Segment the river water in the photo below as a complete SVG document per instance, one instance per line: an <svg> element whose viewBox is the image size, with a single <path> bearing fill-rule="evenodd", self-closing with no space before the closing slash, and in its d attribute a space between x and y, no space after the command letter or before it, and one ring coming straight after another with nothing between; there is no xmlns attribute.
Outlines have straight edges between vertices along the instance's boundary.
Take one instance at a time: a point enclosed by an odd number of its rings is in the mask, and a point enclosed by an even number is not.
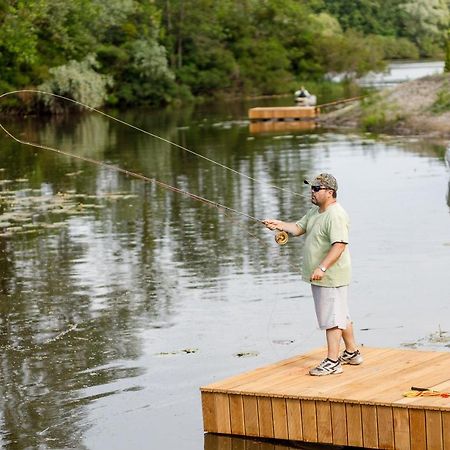
<svg viewBox="0 0 450 450"><path fill-rule="evenodd" d="M358 79L358 84L365 87L373 87L377 88L393 86L400 83L409 81L424 77L443 73L444 71L445 61L429 61L423 60L421 61L395 60L388 63L384 71L380 72L370 72ZM333 81L342 81L348 74L344 73L330 77Z"/></svg>
<svg viewBox="0 0 450 450"><path fill-rule="evenodd" d="M3 135L0 139L0 265L1 273L0 306L0 447L7 449L45 449L49 448L214 450L216 441L203 435L199 386L324 345L324 335L317 328L309 286L301 281L298 270L303 240L291 238L286 246L278 247L271 232L240 214L225 214L200 202L106 168L15 143ZM340 183L339 199L352 218L351 245L354 272L350 304L360 345L450 351L450 227L449 170L444 159L445 145L400 138L374 137L356 132L316 129L254 130L246 120L247 105L225 104L213 109L154 112L130 111L118 117L261 181L257 183L154 138L94 114L44 120L29 118L5 124L20 137L138 172L258 218L271 217L296 220L309 209L308 189L301 181L322 171L333 172Z"/></svg>

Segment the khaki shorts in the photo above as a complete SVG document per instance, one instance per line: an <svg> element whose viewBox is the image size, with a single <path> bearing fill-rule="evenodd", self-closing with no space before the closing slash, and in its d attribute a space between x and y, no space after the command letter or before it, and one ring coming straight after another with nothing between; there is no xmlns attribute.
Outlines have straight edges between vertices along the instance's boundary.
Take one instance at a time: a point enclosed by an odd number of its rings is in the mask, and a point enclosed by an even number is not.
<svg viewBox="0 0 450 450"><path fill-rule="evenodd" d="M349 312L347 299L348 293L348 286L334 287L326 287L311 285L317 318L320 329L328 329L333 328L346 329L348 324L351 320Z"/></svg>

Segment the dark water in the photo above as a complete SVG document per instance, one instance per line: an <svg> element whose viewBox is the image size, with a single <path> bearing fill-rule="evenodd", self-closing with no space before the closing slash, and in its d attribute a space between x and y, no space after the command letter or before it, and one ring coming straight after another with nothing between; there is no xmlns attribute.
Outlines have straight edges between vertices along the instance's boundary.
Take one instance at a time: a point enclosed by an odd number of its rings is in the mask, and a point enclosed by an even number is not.
<svg viewBox="0 0 450 450"><path fill-rule="evenodd" d="M0 446L5 449L46 448L214 450L218 444L214 438L203 439L199 386L324 345L323 335L316 327L309 286L301 282L298 269L303 240L292 238L285 247L276 246L271 232L239 215L226 215L195 200L89 163L18 144L0 136L0 395ZM150 176L258 218L273 217L296 221L309 207L309 201L290 192L275 190L268 185L276 185L297 193L308 194L302 180L323 170L334 173L341 185L339 199L352 218L351 248L355 272L350 301L358 339L363 345L425 348L450 351L450 254L449 171L445 163L443 146L398 138L375 139L354 133L322 130L250 131L243 105L226 105L210 110L160 112L132 111L119 117L261 181L256 183L151 137L93 114L42 121L31 118L7 124L20 138L56 147Z"/></svg>

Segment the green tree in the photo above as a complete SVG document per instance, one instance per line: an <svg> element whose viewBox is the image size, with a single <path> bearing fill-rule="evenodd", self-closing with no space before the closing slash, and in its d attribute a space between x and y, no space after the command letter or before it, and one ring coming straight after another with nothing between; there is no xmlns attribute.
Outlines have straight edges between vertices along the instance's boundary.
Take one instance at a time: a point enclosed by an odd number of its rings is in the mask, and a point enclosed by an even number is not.
<svg viewBox="0 0 450 450"><path fill-rule="evenodd" d="M220 90L230 90L237 73L237 67L235 59L227 44L227 19L231 2L215 0L161 0L157 2L163 12L162 22L165 27L163 43L167 49L171 68L175 73L179 83L188 86L195 95L205 95Z"/></svg>
<svg viewBox="0 0 450 450"><path fill-rule="evenodd" d="M320 48L321 64L325 67L328 72L341 73L346 73L349 77L360 76L371 70L378 70L384 68L384 52L382 47L375 37L365 37L359 32L353 30L349 30L341 35L327 36L323 36L318 43L318 48Z"/></svg>
<svg viewBox="0 0 450 450"><path fill-rule="evenodd" d="M406 0L360 0L353 2L346 0L323 0L324 9L336 18L339 22L344 30L353 29L358 31L363 34L368 35L368 34L389 35L393 36L398 35L400 27L398 6Z"/></svg>
<svg viewBox="0 0 450 450"><path fill-rule="evenodd" d="M18 85L24 85L30 82L32 79L31 71L38 58L38 42L37 29L35 25L35 20L39 17L40 11L39 5L35 2L28 4L25 2L8 2L4 1L0 3L0 65L1 69L0 82L0 90L8 90Z"/></svg>
<svg viewBox="0 0 450 450"><path fill-rule="evenodd" d="M96 50L98 59L100 63L100 72L113 76L115 89L110 92L109 103L121 105L140 104L157 104L169 102L175 88L174 81L174 75L169 67L165 48L159 43L161 14L157 7L151 2L143 0L113 0L97 0L99 15L97 19L98 37L99 41Z"/></svg>
<svg viewBox="0 0 450 450"><path fill-rule="evenodd" d="M414 0L401 5L400 8L405 13L402 20L404 25L405 35L418 45L423 56L434 56L440 53L445 43L446 34L448 27L450 15L448 6L445 0Z"/></svg>
<svg viewBox="0 0 450 450"><path fill-rule="evenodd" d="M447 34L446 49L445 68L444 67L445 72L450 72L450 29Z"/></svg>
<svg viewBox="0 0 450 450"><path fill-rule="evenodd" d="M437 55L444 48L449 16L449 0L359 0L355 2L342 0L170 0L0 0L0 90L47 84L58 91L64 91L80 98L79 86L84 86L89 93L87 79L103 86L98 97L113 105L160 104L191 96L208 97L217 94L252 94L285 92L291 90L300 79L317 80L328 71L358 74L381 67L383 58L418 58L418 47L422 55ZM69 73L72 85L66 87L61 78ZM91 57L97 63L88 65ZM77 78L74 73L77 67L80 71Z"/></svg>

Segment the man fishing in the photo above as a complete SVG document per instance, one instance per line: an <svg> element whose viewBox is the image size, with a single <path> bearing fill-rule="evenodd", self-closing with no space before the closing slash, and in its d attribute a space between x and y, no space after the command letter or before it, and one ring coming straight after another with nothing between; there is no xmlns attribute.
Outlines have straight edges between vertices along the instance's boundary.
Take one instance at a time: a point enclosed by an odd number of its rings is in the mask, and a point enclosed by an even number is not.
<svg viewBox="0 0 450 450"><path fill-rule="evenodd" d="M311 202L315 205L297 222L285 222L274 219L267 219L263 221L267 228L281 230L296 236L305 235L305 241L303 258L302 273L303 280L311 284L317 318L320 329L326 330L327 348L327 356L320 364L309 371L310 375L319 376L342 373L342 364L360 365L363 359L355 343L353 328L349 313L347 298L351 274L351 263L348 245L349 217L337 200L337 181L333 175L324 172L311 181L304 180L311 188ZM339 355L341 339L343 339L346 349Z"/></svg>

